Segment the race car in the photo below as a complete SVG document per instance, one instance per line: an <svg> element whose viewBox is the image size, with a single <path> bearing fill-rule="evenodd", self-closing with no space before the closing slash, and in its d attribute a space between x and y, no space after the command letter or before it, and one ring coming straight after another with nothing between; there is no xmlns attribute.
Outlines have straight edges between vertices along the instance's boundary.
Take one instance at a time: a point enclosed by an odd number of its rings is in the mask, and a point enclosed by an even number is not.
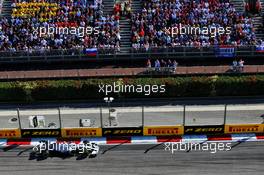
<svg viewBox="0 0 264 175"><path fill-rule="evenodd" d="M63 143L50 143L47 141L40 141L39 144L34 147L32 152L30 154L30 159L36 159L41 160L45 159L49 157L59 157L64 159L67 158L73 157L77 157L77 160L83 159L88 157L89 158L93 158L97 156L99 152L99 146L95 143L87 141L83 141L83 142L78 144L74 143L65 142Z"/></svg>

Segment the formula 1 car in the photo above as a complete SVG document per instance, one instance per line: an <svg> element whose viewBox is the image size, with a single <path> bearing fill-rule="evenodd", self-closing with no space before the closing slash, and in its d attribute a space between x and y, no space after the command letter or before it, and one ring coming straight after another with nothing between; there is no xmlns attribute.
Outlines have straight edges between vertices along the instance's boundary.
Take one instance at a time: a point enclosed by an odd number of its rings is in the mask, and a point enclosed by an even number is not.
<svg viewBox="0 0 264 175"><path fill-rule="evenodd" d="M75 159L80 160L86 158L93 158L97 156L99 152L99 146L95 143L87 141L83 141L83 142L78 144L74 143L70 143L66 142L62 143L50 143L47 141L40 141L39 144L34 147L32 152L30 154L30 160L34 159L41 160L47 159L49 157L59 157L63 159L73 157L78 157Z"/></svg>

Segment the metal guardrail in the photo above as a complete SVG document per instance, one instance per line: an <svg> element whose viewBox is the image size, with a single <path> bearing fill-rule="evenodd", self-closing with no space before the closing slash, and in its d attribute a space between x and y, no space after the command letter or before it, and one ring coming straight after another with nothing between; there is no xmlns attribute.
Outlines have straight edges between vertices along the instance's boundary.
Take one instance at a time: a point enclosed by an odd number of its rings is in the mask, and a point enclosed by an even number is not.
<svg viewBox="0 0 264 175"><path fill-rule="evenodd" d="M133 127L156 126L164 126L181 125L186 126L213 125L236 124L259 124L264 123L264 105L214 105L198 106L180 105L178 106L151 106L145 107L141 106L137 107L120 107L98 108L77 108L72 109L68 108L52 109L9 110L4 111L0 110L0 128L6 128L35 129L31 126L34 121L30 122L29 120L29 116L45 116L39 118L45 118L45 122L39 123L42 129L75 128L82 127L83 123L80 122L85 120L88 124L83 127L99 128L118 127Z"/></svg>
<svg viewBox="0 0 264 175"><path fill-rule="evenodd" d="M86 60L87 58L96 60L111 59L137 59L156 58L160 57L165 58L175 58L179 59L190 58L207 58L216 57L216 50L218 47L211 46L213 47L199 47L201 48L193 47L178 47L160 48L162 47L156 48L151 48L147 51L144 49L134 50L136 49L130 49L130 52L124 53L117 52L111 49L98 49L98 53L96 57L89 57L83 53L83 49L73 49L55 50L35 51L27 52L23 51L13 52L0 52L0 62L13 62L44 61L61 61L72 60L70 61L79 60ZM256 46L240 46L235 48L234 55L237 57L263 57L264 54L256 52Z"/></svg>

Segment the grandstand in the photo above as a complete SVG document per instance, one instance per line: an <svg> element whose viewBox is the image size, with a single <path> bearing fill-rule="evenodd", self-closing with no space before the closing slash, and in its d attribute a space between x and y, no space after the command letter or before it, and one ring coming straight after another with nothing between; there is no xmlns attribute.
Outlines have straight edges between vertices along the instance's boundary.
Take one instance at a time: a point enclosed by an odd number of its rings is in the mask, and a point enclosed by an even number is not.
<svg viewBox="0 0 264 175"><path fill-rule="evenodd" d="M246 12L243 0L197 0L195 1L185 0L75 0L71 1L63 0L1 0L3 5L0 23L3 32L0 35L0 43L1 61L19 60L81 60L89 57L92 59L102 58L103 59L140 59L149 57L186 58L204 57L205 58L227 56L262 57L264 52L257 52L262 40L264 40L263 21L264 10L259 14L251 14ZM58 27L64 27L70 24L76 27L88 27L99 28L98 36L94 31L90 34L79 37L70 33L64 34L57 33L53 34L44 34L40 36L35 33L37 28L45 29L47 26ZM212 33L200 32L193 34L177 34L172 35L172 30L165 29L179 29L181 25L188 28L196 27L200 29L206 27L210 29L213 27L217 29L221 27L225 29L230 28L230 33L215 33L212 38ZM260 0L263 5L264 0Z"/></svg>
<svg viewBox="0 0 264 175"><path fill-rule="evenodd" d="M256 36L258 40L264 40L264 22L263 24L264 18L264 11L262 8L262 12L261 15L257 16L254 16L253 19L253 23L255 30ZM264 0L261 0L262 6L264 5Z"/></svg>

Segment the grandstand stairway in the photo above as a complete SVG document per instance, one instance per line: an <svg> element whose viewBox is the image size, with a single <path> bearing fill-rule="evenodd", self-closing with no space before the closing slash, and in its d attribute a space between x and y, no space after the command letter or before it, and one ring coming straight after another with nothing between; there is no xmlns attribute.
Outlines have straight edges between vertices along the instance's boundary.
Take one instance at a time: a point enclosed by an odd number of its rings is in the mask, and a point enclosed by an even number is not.
<svg viewBox="0 0 264 175"><path fill-rule="evenodd" d="M136 13L141 11L142 7L141 1L139 0L132 0L131 6L133 7L131 9L133 13Z"/></svg>
<svg viewBox="0 0 264 175"><path fill-rule="evenodd" d="M129 53L132 45L131 40L131 26L130 19L125 19L127 18L123 17L120 20L120 27L121 43L121 50L120 48L121 53ZM132 0L131 5L131 9L132 13L135 13L140 11L141 9L141 4L140 0ZM118 2L128 1L126 0L118 0L115 2L119 3Z"/></svg>
<svg viewBox="0 0 264 175"><path fill-rule="evenodd" d="M230 4L231 2L233 4L235 9L236 9L237 12L242 12L243 14L244 10L244 0L230 0Z"/></svg>
<svg viewBox="0 0 264 175"><path fill-rule="evenodd" d="M264 16L263 17L264 13L264 0L260 0L262 5L262 10L261 15L255 16L253 18L253 23L255 30L255 32L257 40L261 39L264 40L264 29L263 22L264 18L263 20Z"/></svg>
<svg viewBox="0 0 264 175"><path fill-rule="evenodd" d="M104 16L108 15L112 15L113 13L114 8L115 0L103 0L103 10Z"/></svg>
<svg viewBox="0 0 264 175"><path fill-rule="evenodd" d="M253 23L255 30L255 32L257 40L262 39L263 41L264 37L263 22L263 17L261 16L257 16L253 18Z"/></svg>
<svg viewBox="0 0 264 175"><path fill-rule="evenodd" d="M120 52L123 53L128 53L130 52L131 44L131 28L130 19L121 18L120 21L120 34L121 38L120 45Z"/></svg>
<svg viewBox="0 0 264 175"><path fill-rule="evenodd" d="M12 0L3 0L2 14L1 15L2 17L11 18L12 6L11 8Z"/></svg>
<svg viewBox="0 0 264 175"><path fill-rule="evenodd" d="M119 23L120 27L120 34L121 38L120 45L120 52L123 53L128 53L130 52L131 44L131 30L130 19L125 18L127 17L121 16ZM116 0L116 3L120 3L125 2L128 0Z"/></svg>
<svg viewBox="0 0 264 175"><path fill-rule="evenodd" d="M264 39L263 20L262 22L263 18L262 15L256 15L258 16L252 16L253 23L254 27L257 40L262 39L262 40ZM241 3L245 1L241 0L230 0L231 3L235 5L234 6L237 12L239 12L244 13L245 9L244 8L244 3ZM264 0L261 0L262 4L263 7L264 4ZM262 14L263 14L264 9L263 11L262 9Z"/></svg>

